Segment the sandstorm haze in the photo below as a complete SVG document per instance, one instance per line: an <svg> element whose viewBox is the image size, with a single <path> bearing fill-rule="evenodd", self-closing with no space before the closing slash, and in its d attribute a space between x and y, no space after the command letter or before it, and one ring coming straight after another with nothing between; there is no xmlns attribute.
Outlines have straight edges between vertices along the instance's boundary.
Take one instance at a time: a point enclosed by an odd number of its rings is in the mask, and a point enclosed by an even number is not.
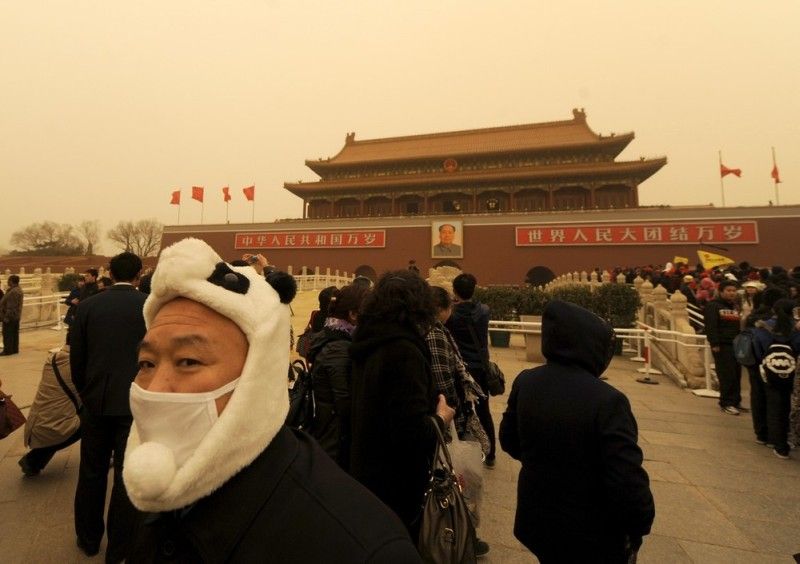
<svg viewBox="0 0 800 564"><path fill-rule="evenodd" d="M183 188L181 223L199 223L200 204L189 199L191 185L206 186L205 223L225 222L221 186L232 187L231 222L250 221L250 210L240 188L256 184L256 221L301 216L301 201L282 189L283 182L318 178L303 165L303 159L332 156L341 148L348 130L360 139L569 119L573 107L585 107L590 127L600 133L635 131L637 136L619 160L667 154L670 163L639 188L641 204L720 204L717 152L721 148L726 166L743 169L743 178L726 177L727 205L765 204L773 198L771 147L775 146L781 175L781 204L800 204L800 11L797 0L758 3L739 1L485 2L214 2L176 0L169 2L3 2L0 6L0 247L8 248L10 233L30 223L48 220L77 224L84 219L100 219L105 231L122 219L155 218L167 224L175 223L176 209L168 204L171 190ZM101 251L115 251L106 240Z"/></svg>

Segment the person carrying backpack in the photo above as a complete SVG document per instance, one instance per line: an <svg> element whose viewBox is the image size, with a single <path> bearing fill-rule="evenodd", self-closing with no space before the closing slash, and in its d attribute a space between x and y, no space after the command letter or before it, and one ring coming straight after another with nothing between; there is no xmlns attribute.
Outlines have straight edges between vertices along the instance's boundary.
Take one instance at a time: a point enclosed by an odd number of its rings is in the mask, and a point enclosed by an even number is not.
<svg viewBox="0 0 800 564"><path fill-rule="evenodd" d="M744 329L734 340L734 349L738 362L747 370L750 388L750 405L752 422L757 444L768 444L766 395L764 382L761 377L758 362L755 357L753 343L755 339L755 327L757 322L763 322L773 317L773 305L779 300L786 296L779 288L768 288L758 296L758 306L750 312L744 320Z"/></svg>
<svg viewBox="0 0 800 564"><path fill-rule="evenodd" d="M773 447L774 454L782 459L789 459L789 449L788 438L791 397L800 349L800 331L796 330L792 314L796 304L791 299L782 299L777 301L773 307L773 317L769 320L757 322L754 343L754 351L764 385L767 408L768 441Z"/></svg>
<svg viewBox="0 0 800 564"><path fill-rule="evenodd" d="M366 292L360 288L350 285L333 292L330 298L324 328L312 341L308 357L311 367L311 379L313 383L314 404L315 408L313 421L308 431L319 443L322 448L345 470L349 467L350 417L351 393L350 394L351 364L349 351L361 304Z"/></svg>

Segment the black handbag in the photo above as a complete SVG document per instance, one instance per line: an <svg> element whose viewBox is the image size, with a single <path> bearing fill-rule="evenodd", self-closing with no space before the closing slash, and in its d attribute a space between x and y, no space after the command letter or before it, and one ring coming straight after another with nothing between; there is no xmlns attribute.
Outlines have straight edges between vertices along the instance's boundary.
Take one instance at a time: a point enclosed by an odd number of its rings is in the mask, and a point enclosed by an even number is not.
<svg viewBox="0 0 800 564"><path fill-rule="evenodd" d="M451 458L436 418L431 418L438 439L433 458L429 486L424 499L418 543L418 549L425 563L446 564L471 564L476 562L475 550L476 536L474 525L461 491Z"/></svg>
<svg viewBox="0 0 800 564"><path fill-rule="evenodd" d="M468 328L477 351L480 354L486 377L487 390L490 395L495 396L505 394L505 376L497 364L488 360L488 353L484 355L476 334L474 326L468 322Z"/></svg>

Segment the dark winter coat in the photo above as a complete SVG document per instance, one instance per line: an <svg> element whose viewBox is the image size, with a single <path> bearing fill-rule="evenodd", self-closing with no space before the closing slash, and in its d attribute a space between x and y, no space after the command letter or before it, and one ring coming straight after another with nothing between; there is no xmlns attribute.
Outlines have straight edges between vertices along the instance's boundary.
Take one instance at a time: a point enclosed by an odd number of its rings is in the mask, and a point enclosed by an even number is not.
<svg viewBox="0 0 800 564"><path fill-rule="evenodd" d="M143 514L132 536L129 563L171 562L184 563L235 563L272 562L285 564L318 562L333 563L418 563L420 559L404 528L396 516L369 492L339 469L311 438L301 432L283 427L265 450L248 466L211 495L184 509L167 513Z"/></svg>
<svg viewBox="0 0 800 564"><path fill-rule="evenodd" d="M433 379L430 371L429 354L424 339L412 329L393 322L377 320L358 324L350 351L353 362L352 377L351 442L350 473L399 515L402 521L412 530L421 508L436 440L435 430L430 417L435 413L436 397Z"/></svg>
<svg viewBox="0 0 800 564"><path fill-rule="evenodd" d="M309 433L315 437L324 450L345 469L349 466L350 418L350 383L351 361L348 353L351 343L351 338L348 332L326 328L313 340L308 358L312 366L312 376L315 405L315 417Z"/></svg>
<svg viewBox="0 0 800 564"><path fill-rule="evenodd" d="M740 331L741 325L741 317L739 309L736 304L717 298L710 302L706 305L704 314L705 332L709 344L713 347L721 345L728 345L732 344L733 340Z"/></svg>
<svg viewBox="0 0 800 564"><path fill-rule="evenodd" d="M454 306L452 314L445 325L457 343L463 359L471 373L483 372L483 362L488 354L488 331L490 315L489 306L478 302L468 301L458 303ZM470 324L474 327L478 342L477 348L469 330Z"/></svg>
<svg viewBox="0 0 800 564"><path fill-rule="evenodd" d="M500 441L503 449L522 463L518 484L518 500L514 530L515 536L540 558L560 558L564 562L613 562L624 558L626 536L636 546L649 531L654 517L654 504L647 473L642 467L642 453L637 444L637 426L626 396L598 378L606 368L613 352L612 329L596 316L572 304L553 300L544 311L542 333L542 351L547 360L545 365L521 372L514 381L500 429Z"/></svg>
<svg viewBox="0 0 800 564"><path fill-rule="evenodd" d="M138 371L138 346L146 332L143 314L143 307L147 296L128 284L115 284L108 290L81 301L77 306L75 322L71 325L69 335L71 371L73 382L80 395L85 409L95 416L131 416L129 401L130 386Z"/></svg>
<svg viewBox="0 0 800 564"><path fill-rule="evenodd" d="M794 356L800 355L800 331L792 330L788 337L774 333L775 322L775 318L756 322L754 334L753 350L756 361L756 366L760 365L764 358L768 353L770 346L775 342L789 345L792 349Z"/></svg>

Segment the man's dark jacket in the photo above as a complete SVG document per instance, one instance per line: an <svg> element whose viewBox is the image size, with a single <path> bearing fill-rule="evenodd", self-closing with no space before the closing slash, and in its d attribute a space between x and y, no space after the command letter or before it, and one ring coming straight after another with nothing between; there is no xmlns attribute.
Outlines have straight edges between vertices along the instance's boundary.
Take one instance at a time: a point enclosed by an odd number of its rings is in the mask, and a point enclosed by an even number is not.
<svg viewBox="0 0 800 564"><path fill-rule="evenodd" d="M419 515L429 479L430 463L436 443L436 434L430 417L435 413L436 395L430 367L429 352L423 338L411 328L389 321L359 321L349 352L353 360L352 385L350 473L397 513L411 532L415 530L414 522Z"/></svg>
<svg viewBox="0 0 800 564"><path fill-rule="evenodd" d="M450 332L457 344L462 357L471 373L475 371L483 373L483 362L486 357L488 349L488 332L490 313L489 307L478 302L467 301L458 303L454 306L452 314L445 325ZM474 328L478 343L477 348L470 332L470 325Z"/></svg>
<svg viewBox="0 0 800 564"><path fill-rule="evenodd" d="M88 298L77 305L75 320L70 329L70 362L73 381L81 397L85 409L95 416L131 416L129 405L129 392L131 384L138 371L138 359L137 348L146 331L142 309L147 296L127 284L116 284L109 289Z"/></svg>
<svg viewBox="0 0 800 564"><path fill-rule="evenodd" d="M144 514L134 531L131 552L127 562L234 563L271 562L284 564L327 563L348 563L400 564L420 562L420 558L405 529L395 515L368 491L343 472L307 434L283 427L270 444L253 462L209 496L201 499L188 508L167 513Z"/></svg>
<svg viewBox="0 0 800 564"><path fill-rule="evenodd" d="M721 298L717 298L707 303L704 312L705 331L707 339L711 346L727 345L731 344L740 331L741 318L739 310L736 304L726 301Z"/></svg>
<svg viewBox="0 0 800 564"><path fill-rule="evenodd" d="M637 426L626 396L598 378L607 367L613 352L613 330L594 314L567 302L553 301L545 308L542 331L542 351L547 360L545 365L521 372L514 382L500 428L500 441L503 449L522 463L518 484L518 501L514 531L516 537L539 557L567 562L614 562L624 557L626 535L637 547L642 536L648 534L654 517L654 504L647 474L642 467L642 453L637 444Z"/></svg>

